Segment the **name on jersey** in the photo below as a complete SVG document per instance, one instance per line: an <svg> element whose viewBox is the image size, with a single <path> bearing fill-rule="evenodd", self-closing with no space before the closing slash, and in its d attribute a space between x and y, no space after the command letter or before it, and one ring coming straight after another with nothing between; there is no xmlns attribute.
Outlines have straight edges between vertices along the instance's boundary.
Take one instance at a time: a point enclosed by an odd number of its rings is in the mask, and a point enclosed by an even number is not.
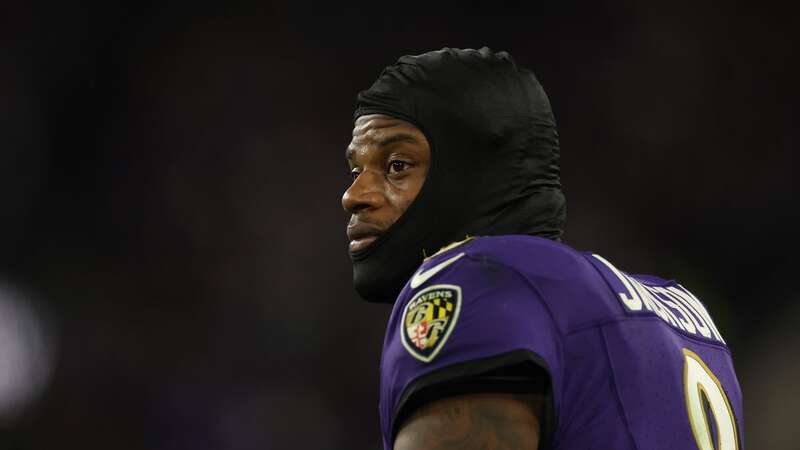
<svg viewBox="0 0 800 450"><path fill-rule="evenodd" d="M638 280L623 273L599 255L592 255L601 263L618 279L621 285L616 289L617 297L627 310L633 312L642 312L649 311L673 327L690 334L725 343L704 305L690 292L681 285L664 287L660 286L652 286L642 283Z"/></svg>

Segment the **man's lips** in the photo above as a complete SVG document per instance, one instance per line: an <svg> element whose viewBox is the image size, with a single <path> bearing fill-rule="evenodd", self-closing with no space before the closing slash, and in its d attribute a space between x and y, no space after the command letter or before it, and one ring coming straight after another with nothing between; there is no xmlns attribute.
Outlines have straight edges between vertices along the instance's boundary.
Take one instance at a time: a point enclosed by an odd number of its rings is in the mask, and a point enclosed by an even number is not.
<svg viewBox="0 0 800 450"><path fill-rule="evenodd" d="M351 240L349 244L349 251L352 253L362 250L366 248L379 237L373 235Z"/></svg>
<svg viewBox="0 0 800 450"><path fill-rule="evenodd" d="M371 244L383 233L382 229L376 226L361 222L357 222L348 226L347 231L348 238L350 239L349 250L352 253L365 249Z"/></svg>

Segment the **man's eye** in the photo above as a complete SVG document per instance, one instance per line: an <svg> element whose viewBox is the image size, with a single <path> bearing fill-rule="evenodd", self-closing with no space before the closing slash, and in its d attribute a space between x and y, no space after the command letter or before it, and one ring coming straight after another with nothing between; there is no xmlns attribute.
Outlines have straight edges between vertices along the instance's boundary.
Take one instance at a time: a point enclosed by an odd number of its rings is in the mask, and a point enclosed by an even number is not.
<svg viewBox="0 0 800 450"><path fill-rule="evenodd" d="M394 160L389 162L389 173L396 173L401 172L405 170L409 167L409 163L402 161L398 160Z"/></svg>

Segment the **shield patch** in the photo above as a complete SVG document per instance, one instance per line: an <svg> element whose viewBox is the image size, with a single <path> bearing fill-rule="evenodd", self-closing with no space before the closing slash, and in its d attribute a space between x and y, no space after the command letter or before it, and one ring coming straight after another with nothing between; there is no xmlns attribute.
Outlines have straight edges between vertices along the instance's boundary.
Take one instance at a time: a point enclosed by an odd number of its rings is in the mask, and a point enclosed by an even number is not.
<svg viewBox="0 0 800 450"><path fill-rule="evenodd" d="M443 346L454 328L459 315L461 304L461 287L454 285L441 284L428 287L417 293L413 300L408 303L404 310L400 333L402 337L402 342L407 351L418 360L425 362L429 362L436 356Z"/></svg>

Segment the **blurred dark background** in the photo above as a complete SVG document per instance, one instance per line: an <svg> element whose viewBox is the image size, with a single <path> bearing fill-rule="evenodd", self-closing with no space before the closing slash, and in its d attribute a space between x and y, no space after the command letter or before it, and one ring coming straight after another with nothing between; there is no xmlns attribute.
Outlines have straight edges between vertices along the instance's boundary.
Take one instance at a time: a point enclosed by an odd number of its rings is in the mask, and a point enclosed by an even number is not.
<svg viewBox="0 0 800 450"><path fill-rule="evenodd" d="M550 95L560 127L563 177L569 208L566 243L602 254L625 270L678 278L709 305L733 352L745 396L748 447L762 449L796 449L794 404L800 399L800 339L795 236L799 227L795 176L798 139L795 16L765 1L742 6L671 2L524 2L488 5L464 3L452 10L412 4L320 5L309 3L232 2L84 7L68 2L8 2L0 10L0 449L378 449L377 370L388 306L362 303L352 289L340 197L349 180L343 153L350 136L355 95L399 56L448 46L508 49L520 65L533 69Z"/></svg>

